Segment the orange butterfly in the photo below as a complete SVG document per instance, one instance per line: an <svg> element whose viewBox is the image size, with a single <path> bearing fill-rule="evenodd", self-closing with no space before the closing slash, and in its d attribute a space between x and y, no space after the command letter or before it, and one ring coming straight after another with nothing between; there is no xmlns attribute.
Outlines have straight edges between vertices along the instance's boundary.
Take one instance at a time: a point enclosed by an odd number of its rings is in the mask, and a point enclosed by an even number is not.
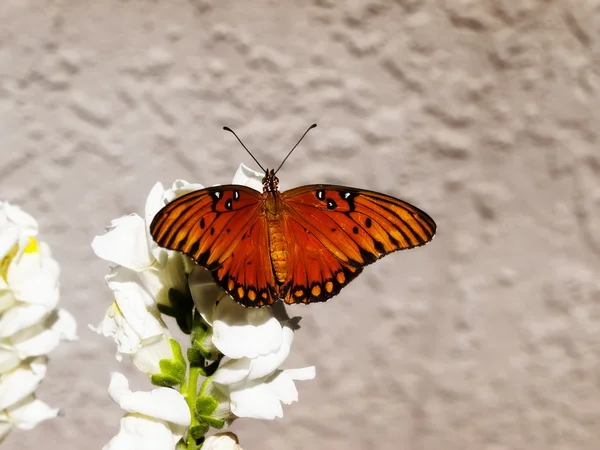
<svg viewBox="0 0 600 450"><path fill-rule="evenodd" d="M256 307L271 305L280 298L289 304L327 301L362 272L363 267L392 252L424 245L432 239L437 226L428 214L401 200L376 192L348 187L321 184L302 186L283 192L278 191L277 172L308 131L317 125L313 124L288 154L277 170L264 170L240 140L240 142L265 172L262 193L242 185L220 185L191 192L170 202L157 213L150 226L151 235L159 246L184 253L211 272L215 281L242 305Z"/></svg>

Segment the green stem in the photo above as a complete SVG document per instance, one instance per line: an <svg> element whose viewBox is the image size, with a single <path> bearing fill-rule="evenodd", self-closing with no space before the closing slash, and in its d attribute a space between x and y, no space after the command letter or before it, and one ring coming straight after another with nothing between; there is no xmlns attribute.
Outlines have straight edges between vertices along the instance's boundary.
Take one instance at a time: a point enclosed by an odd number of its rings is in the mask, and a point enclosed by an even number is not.
<svg viewBox="0 0 600 450"><path fill-rule="evenodd" d="M181 388L181 392L184 396L189 407L191 415L191 421L187 438L187 450L197 450L198 447L195 440L191 434L191 430L194 426L200 424L196 417L195 410L195 406L197 394L197 386L198 378L201 372L201 368L192 365L189 370L189 376L187 384L182 384Z"/></svg>

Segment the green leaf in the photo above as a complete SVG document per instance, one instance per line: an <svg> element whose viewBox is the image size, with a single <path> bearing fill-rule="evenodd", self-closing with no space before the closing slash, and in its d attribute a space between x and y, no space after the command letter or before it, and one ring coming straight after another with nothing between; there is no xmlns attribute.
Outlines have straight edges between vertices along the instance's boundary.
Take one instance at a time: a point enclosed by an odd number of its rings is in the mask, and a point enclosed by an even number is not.
<svg viewBox="0 0 600 450"><path fill-rule="evenodd" d="M185 366L186 362L183 355L180 344L175 339L171 338L170 337L169 341L175 360L179 362Z"/></svg>
<svg viewBox="0 0 600 450"><path fill-rule="evenodd" d="M209 430L210 426L211 425L207 422L201 422L200 424L194 425L189 428L189 433L194 440L198 440L202 439Z"/></svg>
<svg viewBox="0 0 600 450"><path fill-rule="evenodd" d="M175 378L168 375L158 374L151 375L151 380L152 384L156 386L167 387L173 387L181 384L181 380Z"/></svg>
<svg viewBox="0 0 600 450"><path fill-rule="evenodd" d="M162 375L170 377L179 381L177 384L181 384L185 380L186 372L186 364L174 359L163 359L159 361L159 365Z"/></svg>
<svg viewBox="0 0 600 450"><path fill-rule="evenodd" d="M199 396L196 401L195 412L198 420L209 418L213 412L218 408L219 402L215 399L211 397Z"/></svg>
<svg viewBox="0 0 600 450"><path fill-rule="evenodd" d="M211 427L219 429L223 428L225 426L226 422L224 418L213 417L213 415L219 406L219 401L212 397L199 395L196 400L195 413L196 418L199 422L208 423Z"/></svg>
<svg viewBox="0 0 600 450"><path fill-rule="evenodd" d="M195 347L191 347L187 349L187 356L191 366L203 368L205 363L205 360L200 351Z"/></svg>
<svg viewBox="0 0 600 450"><path fill-rule="evenodd" d="M191 334L191 341L192 347L196 349L206 360L215 360L219 358L221 354L212 341L213 329L204 320L199 313L196 312L193 323L193 328Z"/></svg>

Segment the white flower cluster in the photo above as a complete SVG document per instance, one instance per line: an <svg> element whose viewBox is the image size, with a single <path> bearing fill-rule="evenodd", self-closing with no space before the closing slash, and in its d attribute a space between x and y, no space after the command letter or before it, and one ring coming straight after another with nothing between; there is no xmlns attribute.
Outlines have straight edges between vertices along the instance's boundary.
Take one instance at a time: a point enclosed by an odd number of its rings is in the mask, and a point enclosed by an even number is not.
<svg viewBox="0 0 600 450"><path fill-rule="evenodd" d="M57 346L61 340L76 340L76 324L74 318L63 309L56 309L59 298L59 266L51 256L49 247L45 243L37 241L38 224L31 216L17 207L6 202L0 202L0 442L4 439L12 428L31 429L41 421L57 416L58 410L35 398L35 390L46 374L47 354Z"/></svg>
<svg viewBox="0 0 600 450"><path fill-rule="evenodd" d="M149 233L149 225L157 212L172 199L203 187L178 180L166 191L159 182L152 189L146 202L145 216L132 215L113 220L106 234L95 238L91 245L98 256L118 265L106 279L115 299L104 319L94 331L113 338L117 344L117 359L124 354L130 355L136 367L150 376L153 384L161 386L149 393L128 391L127 382L121 374L113 374L109 395L126 411L119 434L104 448L112 450L140 448L149 449L174 449L176 444L186 433L197 439L204 436L209 427L223 428L237 417L272 419L283 416L281 403L289 404L297 400L298 394L293 381L315 378L314 367L291 370L280 370L281 365L289 354L294 335L292 324L284 318L275 318L273 308L249 309L235 303L212 279L209 272L178 253L165 250L154 243ZM164 318L165 314L175 318L180 328L190 336L191 347L187 350L188 362L184 359L179 343L173 339ZM262 175L241 165L232 182L261 190ZM225 434L205 441L206 448L240 448L236 440ZM205 376L197 387L199 374ZM180 385L179 392L171 388Z"/></svg>

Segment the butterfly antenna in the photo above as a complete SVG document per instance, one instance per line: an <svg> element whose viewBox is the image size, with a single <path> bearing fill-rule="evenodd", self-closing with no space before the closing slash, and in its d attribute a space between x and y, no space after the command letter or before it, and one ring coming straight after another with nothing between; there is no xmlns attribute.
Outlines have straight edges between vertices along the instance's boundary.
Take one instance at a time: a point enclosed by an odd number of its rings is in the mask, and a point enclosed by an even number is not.
<svg viewBox="0 0 600 450"><path fill-rule="evenodd" d="M232 133L240 143L262 170L266 172L266 171L263 167L254 156L248 149L244 144L233 130L226 126L224 126L223 129Z"/></svg>
<svg viewBox="0 0 600 450"><path fill-rule="evenodd" d="M284 159L280 165L275 171L275 175L277 173L291 154L298 145L309 131L317 126L316 122L310 126L304 133L299 140L290 151Z"/></svg>

